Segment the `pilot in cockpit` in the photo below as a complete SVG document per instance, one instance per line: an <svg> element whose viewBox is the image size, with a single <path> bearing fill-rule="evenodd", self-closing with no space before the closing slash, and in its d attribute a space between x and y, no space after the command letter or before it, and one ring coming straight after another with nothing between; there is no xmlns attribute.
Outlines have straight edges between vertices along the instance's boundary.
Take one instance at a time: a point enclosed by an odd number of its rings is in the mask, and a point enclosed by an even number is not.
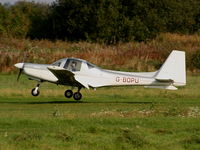
<svg viewBox="0 0 200 150"><path fill-rule="evenodd" d="M71 64L71 71L76 71L77 62L73 61Z"/></svg>

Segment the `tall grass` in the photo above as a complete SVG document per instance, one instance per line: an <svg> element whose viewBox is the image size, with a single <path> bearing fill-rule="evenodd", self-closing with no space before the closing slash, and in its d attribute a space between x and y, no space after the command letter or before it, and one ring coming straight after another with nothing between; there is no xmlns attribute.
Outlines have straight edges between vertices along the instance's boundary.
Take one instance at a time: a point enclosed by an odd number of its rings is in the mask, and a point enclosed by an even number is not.
<svg viewBox="0 0 200 150"><path fill-rule="evenodd" d="M75 43L71 42L57 41L53 42L46 40L39 40L19 39L0 37L0 72L8 73L12 73L16 71L13 66L16 62L22 62L26 57L26 62L45 63L51 63L55 61L64 57L76 57L88 60L89 61L102 67L109 69L114 69L132 71L153 71L160 67L160 66L169 54L173 49L184 50L187 54L187 66L188 70L194 72L199 70L193 66L192 59L195 52L200 50L200 35L187 35L171 34L167 33L160 35L155 39L145 43L144 42L138 43L139 42L119 43L116 45L108 45L95 43L81 42L77 42Z"/></svg>

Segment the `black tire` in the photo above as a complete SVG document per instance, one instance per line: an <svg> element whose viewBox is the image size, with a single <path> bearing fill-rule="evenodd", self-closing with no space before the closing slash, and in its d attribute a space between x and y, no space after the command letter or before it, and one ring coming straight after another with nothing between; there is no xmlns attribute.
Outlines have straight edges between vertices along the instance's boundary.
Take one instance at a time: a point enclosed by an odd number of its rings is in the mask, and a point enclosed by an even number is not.
<svg viewBox="0 0 200 150"><path fill-rule="evenodd" d="M36 94L35 91L34 93L35 89L34 87L31 92L32 95L34 96L38 96L40 93L38 89Z"/></svg>
<svg viewBox="0 0 200 150"><path fill-rule="evenodd" d="M73 94L72 90L66 90L64 94L66 98L70 98L74 95Z"/></svg>
<svg viewBox="0 0 200 150"><path fill-rule="evenodd" d="M82 96L83 95L79 92L75 92L73 95L74 100L78 101L81 100Z"/></svg>

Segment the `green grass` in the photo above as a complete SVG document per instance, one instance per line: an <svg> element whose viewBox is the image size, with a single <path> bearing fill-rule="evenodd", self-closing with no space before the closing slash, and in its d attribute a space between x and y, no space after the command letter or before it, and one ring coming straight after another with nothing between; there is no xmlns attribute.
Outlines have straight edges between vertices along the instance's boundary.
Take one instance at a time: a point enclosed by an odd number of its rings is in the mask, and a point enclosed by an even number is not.
<svg viewBox="0 0 200 150"><path fill-rule="evenodd" d="M90 149L99 150L115 150L122 149L127 150L131 149L152 150L200 150L200 91L200 77L196 76L189 76L187 80L187 86L179 89L178 91L170 91L155 89L145 89L142 87L130 87L100 88L95 91L82 89L83 100L78 103L71 99L66 99L63 95L64 91L70 87L59 86L47 83L42 84L40 89L41 95L38 97L31 97L30 90L38 83L27 80L24 75L17 84L16 79L16 75L0 75L0 149L9 150L18 149L22 150L31 149L54 150L61 149L86 150Z"/></svg>

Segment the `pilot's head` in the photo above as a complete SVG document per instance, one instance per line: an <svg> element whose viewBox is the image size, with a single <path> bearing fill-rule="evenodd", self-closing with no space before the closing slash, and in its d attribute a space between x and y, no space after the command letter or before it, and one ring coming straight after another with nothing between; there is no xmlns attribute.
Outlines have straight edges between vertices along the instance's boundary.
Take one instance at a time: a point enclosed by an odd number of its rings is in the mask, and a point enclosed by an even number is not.
<svg viewBox="0 0 200 150"><path fill-rule="evenodd" d="M77 64L74 60L72 63L73 68L74 67L76 67L76 63Z"/></svg>

